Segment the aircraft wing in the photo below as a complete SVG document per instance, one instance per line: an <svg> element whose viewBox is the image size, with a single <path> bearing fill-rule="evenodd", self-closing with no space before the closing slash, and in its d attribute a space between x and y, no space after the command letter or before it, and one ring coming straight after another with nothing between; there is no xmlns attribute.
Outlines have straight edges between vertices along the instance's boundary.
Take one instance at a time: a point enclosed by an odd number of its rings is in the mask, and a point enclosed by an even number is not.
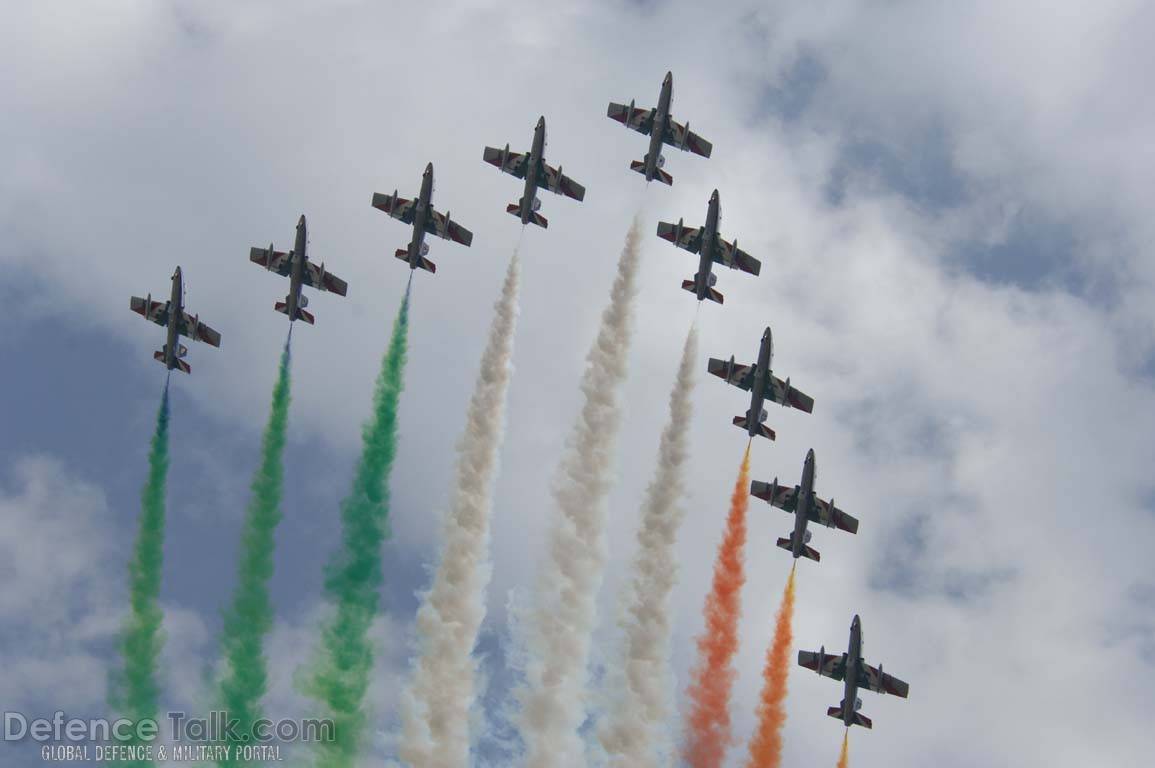
<svg viewBox="0 0 1155 768"><path fill-rule="evenodd" d="M506 153L504 165L501 160L504 150L486 146L484 150L483 160L520 179L526 176L526 154L513 152Z"/></svg>
<svg viewBox="0 0 1155 768"><path fill-rule="evenodd" d="M761 263L741 249L719 237L718 242L719 247L716 252L718 255L715 260L724 265L733 269L739 269L756 276L760 273Z"/></svg>
<svg viewBox="0 0 1155 768"><path fill-rule="evenodd" d="M798 651L798 665L817 672L821 676L829 677L837 681L842 681L845 675L846 663L846 654L822 654L818 652L804 651Z"/></svg>
<svg viewBox="0 0 1155 768"><path fill-rule="evenodd" d="M702 241L703 228L683 227L679 237L678 225L662 221L658 223L657 235L692 253L699 253Z"/></svg>
<svg viewBox="0 0 1155 768"><path fill-rule="evenodd" d="M750 493L774 506L789 512L794 512L797 504L796 488L792 486L775 485L759 481L752 481Z"/></svg>
<svg viewBox="0 0 1155 768"><path fill-rule="evenodd" d="M667 134L663 139L667 144L684 150L688 150L707 158L712 154L712 144L698 135L689 130L688 127L670 119Z"/></svg>
<svg viewBox="0 0 1155 768"><path fill-rule="evenodd" d="M904 698L908 698L909 684L889 674L882 672L880 668L876 668L864 663L858 681L860 686L868 688L874 692L890 694Z"/></svg>
<svg viewBox="0 0 1155 768"><path fill-rule="evenodd" d="M322 291L332 292L341 296L345 296L347 291L347 283L342 279L323 269L323 265L319 266L311 262L307 262L301 279L304 284Z"/></svg>
<svg viewBox="0 0 1155 768"><path fill-rule="evenodd" d="M460 243L466 246L470 246L473 236L471 232L453 221L447 216L435 210L431 210L426 227L428 232L442 238Z"/></svg>
<svg viewBox="0 0 1155 768"><path fill-rule="evenodd" d="M651 134L653 109L638 108L611 102L608 107L607 116L618 121L627 127L646 135Z"/></svg>
<svg viewBox="0 0 1155 768"><path fill-rule="evenodd" d="M835 527L855 534L858 529L859 521L836 507L832 507L829 502L816 498L811 519L814 522L831 527Z"/></svg>
<svg viewBox="0 0 1155 768"><path fill-rule="evenodd" d="M374 193L372 200L372 206L387 213L391 217L408 224L412 224L415 214L415 204L413 200L378 193Z"/></svg>
<svg viewBox="0 0 1155 768"><path fill-rule="evenodd" d="M186 312L183 313L180 334L197 341L205 342L214 347L219 347L221 342L221 334L205 324L200 322L198 318L191 315Z"/></svg>
<svg viewBox="0 0 1155 768"><path fill-rule="evenodd" d="M749 391L753 385L753 372L754 366L750 365L735 364L731 366L731 362L717 359L711 357L708 362L708 372L724 379L728 383Z"/></svg>
<svg viewBox="0 0 1155 768"><path fill-rule="evenodd" d="M139 314L146 319L161 326L167 326L169 320L168 313L168 302L156 301L133 296L130 301L130 309Z"/></svg>
<svg viewBox="0 0 1155 768"><path fill-rule="evenodd" d="M580 201L584 199L585 187L561 173L561 171L543 163L544 178L543 185L552 192L566 196Z"/></svg>
<svg viewBox="0 0 1155 768"><path fill-rule="evenodd" d="M291 262L287 253L265 248L250 247L250 261L260 265L282 276L288 276L291 270Z"/></svg>
<svg viewBox="0 0 1155 768"><path fill-rule="evenodd" d="M813 411L814 399L792 386L788 387L786 383L776 377L771 376L771 392L767 393L767 398L780 404L796 408L808 413Z"/></svg>

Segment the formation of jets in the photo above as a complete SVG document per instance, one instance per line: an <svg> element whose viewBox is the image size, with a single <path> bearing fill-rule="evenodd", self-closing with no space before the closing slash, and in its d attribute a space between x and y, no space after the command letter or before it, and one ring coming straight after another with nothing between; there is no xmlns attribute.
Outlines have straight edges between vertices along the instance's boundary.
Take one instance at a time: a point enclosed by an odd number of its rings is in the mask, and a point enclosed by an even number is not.
<svg viewBox="0 0 1155 768"><path fill-rule="evenodd" d="M718 264L759 276L762 263L720 235L721 206L717 188L709 198L704 225L686 228L681 217L677 223L659 222L656 235L700 257L697 273L681 286L697 298L723 304L712 265ZM801 482L793 487L753 480L750 494L796 517L792 533L776 542L794 557L820 561L820 554L809 546L811 522L856 534L860 521L815 494L816 458L812 448L804 460ZM765 424L768 415L763 403L770 401L811 414L815 399L771 374L772 334L766 327L755 364L709 358L708 372L750 393L749 410L732 421L752 438L761 436L774 441L776 432ZM541 188L582 202L586 188L545 161L546 123L544 115L537 121L528 153L486 146L481 159L524 182L522 196L505 209L523 223L548 228L537 193ZM661 150L664 144L709 158L713 145L671 117L673 76L666 72L656 107L647 109L610 102L607 116L650 138L644 159L630 162L630 168L650 180L672 185ZM394 254L414 269L437 272L424 237L429 234L470 247L474 234L433 207L434 165L427 163L418 194L412 199L400 197L396 188L392 194L373 193L371 205L412 228L410 242ZM863 662L861 620L855 615L851 627L849 648L845 654L827 656L823 646L818 653L800 651L797 663L846 684L843 702L827 712L847 725L872 726L871 720L860 714L859 688L907 697L909 685ZM290 280L288 295L273 307L293 321L315 322L302 287L346 296L347 283L308 259L306 219L303 214L298 221L294 246L288 253L269 248L250 248L250 260ZM166 302L132 296L130 309L168 330L165 346L153 356L170 370L190 371L181 336L220 347L221 335L184 310L182 274L179 266L173 275L171 298Z"/></svg>

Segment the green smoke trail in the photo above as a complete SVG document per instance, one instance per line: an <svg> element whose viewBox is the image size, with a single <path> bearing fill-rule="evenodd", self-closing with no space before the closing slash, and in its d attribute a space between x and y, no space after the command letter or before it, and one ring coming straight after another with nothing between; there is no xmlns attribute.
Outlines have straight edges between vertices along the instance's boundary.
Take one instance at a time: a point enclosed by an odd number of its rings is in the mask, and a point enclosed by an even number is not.
<svg viewBox="0 0 1155 768"><path fill-rule="evenodd" d="M393 327L391 339L376 383L372 415L363 429L363 449L350 493L341 505L342 544L326 568L325 592L336 611L322 631L321 657L305 683L306 692L326 705L335 727L335 740L320 745L319 766L346 768L355 764L366 720L363 704L374 662L374 652L367 633L379 609L379 593L382 582L381 545L388 533L388 478L395 455L398 401L402 390L407 341L409 294L408 287Z"/></svg>
<svg viewBox="0 0 1155 768"><path fill-rule="evenodd" d="M274 535L282 516L281 505L283 493L284 454L290 399L290 332L283 349L270 412L263 436L260 462L251 484L251 497L244 520L238 578L231 605L224 617L222 651L228 665L220 690L224 710L241 724L237 735L251 733L252 724L261 717L260 704L267 687L267 670L263 644L274 619L268 588L273 571ZM234 750L229 750L230 759L218 761L219 765L240 765ZM243 742L231 742L235 747Z"/></svg>
<svg viewBox="0 0 1155 768"><path fill-rule="evenodd" d="M169 398L169 384L166 380L148 458L149 471L141 496L141 516L132 558L129 564L129 583L131 611L123 629L119 644L124 664L110 692L110 704L124 716L135 721L147 718L156 719L158 714L159 688L157 678L157 661L164 640L161 633L163 613L159 605L159 596L163 559L163 544L166 510L165 504L168 466ZM140 761L133 764L148 765L149 761Z"/></svg>

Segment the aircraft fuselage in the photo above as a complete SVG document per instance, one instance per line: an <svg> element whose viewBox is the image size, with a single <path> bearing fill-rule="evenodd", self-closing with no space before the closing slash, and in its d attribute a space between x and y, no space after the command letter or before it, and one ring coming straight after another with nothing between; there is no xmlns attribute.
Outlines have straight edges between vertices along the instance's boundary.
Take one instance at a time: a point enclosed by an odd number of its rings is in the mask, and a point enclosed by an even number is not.
<svg viewBox="0 0 1155 768"><path fill-rule="evenodd" d="M792 540L792 553L795 559L803 556L806 546L805 538L810 515L811 507L814 502L814 487L816 479L816 459L812 448L807 454L804 464L801 483L796 490L795 519L794 533Z"/></svg>
<svg viewBox="0 0 1155 768"><path fill-rule="evenodd" d="M750 438L758 435L761 422L761 416L767 387L770 381L770 367L772 356L772 340L771 329L767 327L762 338L758 357L754 373L754 379L751 389L751 402L749 411L747 415L747 428Z"/></svg>
<svg viewBox="0 0 1155 768"><path fill-rule="evenodd" d="M179 338L184 315L183 308L183 281L181 269L178 265L172 277L172 286L168 312L168 320L164 363L167 369L171 370L177 367L177 352L179 348Z"/></svg>
<svg viewBox="0 0 1155 768"><path fill-rule="evenodd" d="M544 116L541 116L536 126L533 140L527 163L523 195L521 203L521 214L520 218L523 225L528 225L532 219L534 201L536 197L541 172L544 161L544 154L546 139L546 126Z"/></svg>
<svg viewBox="0 0 1155 768"><path fill-rule="evenodd" d="M413 234L408 251L408 259L411 270L416 269L420 264L422 246L426 232L426 226L432 209L431 202L434 178L433 165L429 162L424 172L420 191L416 203L413 224Z"/></svg>
<svg viewBox="0 0 1155 768"><path fill-rule="evenodd" d="M664 137L670 114L670 108L672 100L672 73L668 72L663 82L658 104L654 109L650 135L649 148L646 156L645 177L647 181L652 181L656 175Z"/></svg>
<svg viewBox="0 0 1155 768"><path fill-rule="evenodd" d="M699 301L704 300L709 297L711 288L710 281L714 260L714 250L716 246L720 220L720 199L718 191L715 189L709 201L707 215L703 230L702 242L700 248L700 260L697 276L696 295Z"/></svg>
<svg viewBox="0 0 1155 768"><path fill-rule="evenodd" d="M301 294L305 264L307 260L307 226L305 217L302 213L297 225L293 251L291 255L290 272L290 285L286 301L287 307L287 314L291 321L297 319L301 305Z"/></svg>
<svg viewBox="0 0 1155 768"><path fill-rule="evenodd" d="M854 724L855 718L859 671L861 662L862 640L862 635L860 618L856 614L851 625L844 680L843 721L848 728Z"/></svg>

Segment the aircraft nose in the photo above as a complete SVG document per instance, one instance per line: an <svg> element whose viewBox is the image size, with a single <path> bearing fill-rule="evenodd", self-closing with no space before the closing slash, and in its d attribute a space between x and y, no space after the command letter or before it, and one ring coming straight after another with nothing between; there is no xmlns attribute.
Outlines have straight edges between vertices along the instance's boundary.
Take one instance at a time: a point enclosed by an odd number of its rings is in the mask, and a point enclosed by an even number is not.
<svg viewBox="0 0 1155 768"><path fill-rule="evenodd" d="M668 82L672 82L672 71L668 71L665 76L665 81Z"/></svg>
<svg viewBox="0 0 1155 768"><path fill-rule="evenodd" d="M545 125L545 120L544 116L540 116L538 121L537 124L538 127L544 127Z"/></svg>
<svg viewBox="0 0 1155 768"><path fill-rule="evenodd" d="M432 174L433 170L433 166L432 162L429 162L426 167L425 171L423 172L427 175Z"/></svg>
<svg viewBox="0 0 1155 768"><path fill-rule="evenodd" d="M306 222L306 219L304 214L303 214L299 217L298 226L298 227L305 226Z"/></svg>
<svg viewBox="0 0 1155 768"><path fill-rule="evenodd" d="M815 459L815 454L813 449L812 448L808 450L806 457L806 462L813 462Z"/></svg>

